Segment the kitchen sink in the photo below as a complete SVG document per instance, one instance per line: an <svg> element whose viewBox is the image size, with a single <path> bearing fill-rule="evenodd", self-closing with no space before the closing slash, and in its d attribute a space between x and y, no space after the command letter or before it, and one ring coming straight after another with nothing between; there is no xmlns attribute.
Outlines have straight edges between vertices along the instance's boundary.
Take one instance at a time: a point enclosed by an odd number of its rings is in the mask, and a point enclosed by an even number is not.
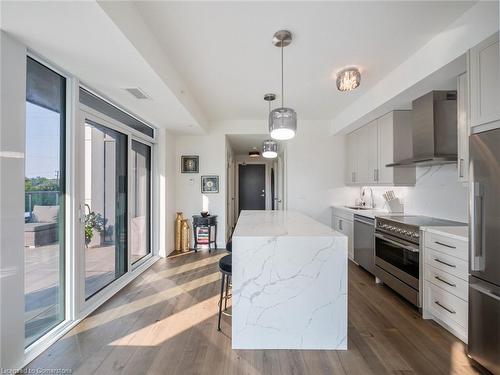
<svg viewBox="0 0 500 375"><path fill-rule="evenodd" d="M355 210L369 210L373 208L361 206L344 206L347 208Z"/></svg>

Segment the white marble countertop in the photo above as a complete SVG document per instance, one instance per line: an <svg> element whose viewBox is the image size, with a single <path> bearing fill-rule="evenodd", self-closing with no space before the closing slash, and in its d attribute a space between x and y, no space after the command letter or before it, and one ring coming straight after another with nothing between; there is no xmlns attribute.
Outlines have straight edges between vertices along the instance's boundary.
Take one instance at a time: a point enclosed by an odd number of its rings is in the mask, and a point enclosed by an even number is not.
<svg viewBox="0 0 500 375"><path fill-rule="evenodd" d="M464 241L468 241L468 225L462 226L441 226L421 227L421 230L446 236L460 240Z"/></svg>
<svg viewBox="0 0 500 375"><path fill-rule="evenodd" d="M235 231L233 237L267 237L271 236L275 237L284 236L343 236L343 234L335 231L328 226L321 223L305 215L295 211L279 211L245 210L240 213Z"/></svg>

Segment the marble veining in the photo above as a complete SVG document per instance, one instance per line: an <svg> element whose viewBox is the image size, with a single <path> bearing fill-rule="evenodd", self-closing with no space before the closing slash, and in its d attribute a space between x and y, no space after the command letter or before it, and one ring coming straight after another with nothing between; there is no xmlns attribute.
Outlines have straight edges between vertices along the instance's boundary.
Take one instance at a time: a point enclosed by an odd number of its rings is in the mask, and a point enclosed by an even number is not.
<svg viewBox="0 0 500 375"><path fill-rule="evenodd" d="M242 211L233 238L233 297L232 342L234 349L347 349L347 237L297 212L283 211Z"/></svg>

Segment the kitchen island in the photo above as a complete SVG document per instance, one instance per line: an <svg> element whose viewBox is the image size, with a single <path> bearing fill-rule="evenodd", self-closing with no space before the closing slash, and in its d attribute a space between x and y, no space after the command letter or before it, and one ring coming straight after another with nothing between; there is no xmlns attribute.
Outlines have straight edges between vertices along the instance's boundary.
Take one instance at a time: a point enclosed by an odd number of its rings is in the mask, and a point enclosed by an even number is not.
<svg viewBox="0 0 500 375"><path fill-rule="evenodd" d="M330 350L347 349L347 237L316 221L305 215L292 211L241 211L233 237L233 265L232 286L233 290L232 337L232 349L323 349Z"/></svg>

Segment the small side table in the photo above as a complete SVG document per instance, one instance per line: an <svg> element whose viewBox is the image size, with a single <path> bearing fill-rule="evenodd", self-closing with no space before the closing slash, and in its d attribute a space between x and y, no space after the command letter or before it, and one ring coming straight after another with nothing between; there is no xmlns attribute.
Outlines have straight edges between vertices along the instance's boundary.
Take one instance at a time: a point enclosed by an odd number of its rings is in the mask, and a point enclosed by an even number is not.
<svg viewBox="0 0 500 375"><path fill-rule="evenodd" d="M193 215L193 219L194 249L196 253L199 244L204 241L200 242L201 238L199 238L199 229L206 229L208 233L207 234L209 253L211 250L211 244L214 244L214 249L216 249L217 227L217 215L212 215L205 217L200 216L202 215ZM214 227L214 234L212 237L212 227Z"/></svg>

